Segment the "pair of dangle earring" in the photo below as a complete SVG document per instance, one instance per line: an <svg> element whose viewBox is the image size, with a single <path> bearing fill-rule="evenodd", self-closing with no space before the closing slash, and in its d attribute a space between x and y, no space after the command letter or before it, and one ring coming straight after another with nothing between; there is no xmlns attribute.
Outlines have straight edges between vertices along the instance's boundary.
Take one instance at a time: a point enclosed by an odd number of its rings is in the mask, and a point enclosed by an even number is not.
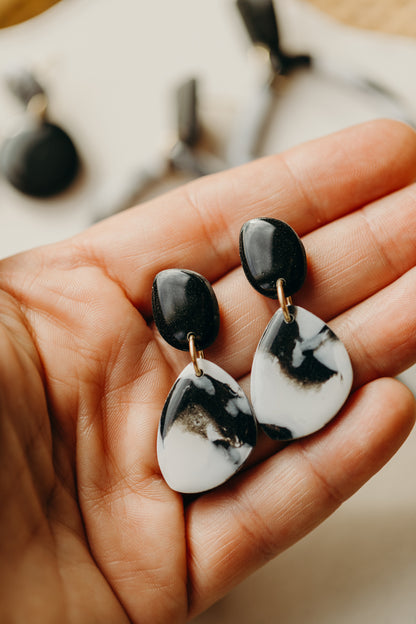
<svg viewBox="0 0 416 624"><path fill-rule="evenodd" d="M280 308L271 319L260 340L254 356L251 375L251 399L257 421L266 434L276 440L291 440L311 434L323 427L337 414L348 396L352 385L353 372L349 356L344 346L331 329L320 319L308 311L292 304L291 296L300 289L306 277L307 265L304 247L294 230L284 222L269 218L257 218L244 223L240 235L240 254L243 268L248 280L257 291L268 297L279 300Z"/></svg>
<svg viewBox="0 0 416 624"><path fill-rule="evenodd" d="M158 461L164 479L172 489L182 493L199 493L221 485L240 469L256 444L257 428L250 404L242 389L234 379L220 367L204 358L203 351L215 341L219 330L219 311L217 299L209 282L202 276L192 271L180 269L167 269L157 274L153 282L152 297L153 316L160 334L171 346L184 351L189 350L191 361L184 369L175 382L165 402L158 429L157 450Z"/></svg>
<svg viewBox="0 0 416 624"><path fill-rule="evenodd" d="M240 253L243 269L251 285L265 296L279 300L280 308L271 319L261 338L254 356L251 374L251 404L236 381L221 368L204 359L201 351L213 343L219 331L219 313L217 300L209 283L201 275L187 270L171 269L160 272L154 280L152 295L153 315L160 334L171 345L181 350L189 350L192 361L182 372L174 384L164 406L159 425L157 451L161 472L170 488L183 493L196 493L211 489L223 483L239 470L256 444L256 420L267 435L276 440L291 440L311 434L320 429L337 414L349 394L352 383L352 368L348 354L343 344L323 321L305 309L293 305L291 296L300 289L306 277L307 262L303 245L295 232L284 222L268 218L259 218L244 223L240 235Z"/></svg>

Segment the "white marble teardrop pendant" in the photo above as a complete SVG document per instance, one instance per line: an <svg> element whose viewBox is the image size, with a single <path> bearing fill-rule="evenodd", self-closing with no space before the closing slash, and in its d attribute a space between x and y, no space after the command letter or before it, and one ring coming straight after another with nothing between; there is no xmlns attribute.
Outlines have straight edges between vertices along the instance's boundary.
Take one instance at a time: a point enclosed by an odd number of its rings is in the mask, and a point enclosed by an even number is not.
<svg viewBox="0 0 416 624"><path fill-rule="evenodd" d="M198 365L203 374L199 377L195 374L192 362L183 370L173 386L165 403L159 426L157 446L158 461L163 477L171 489L183 493L197 493L213 488L225 482L242 466L256 443L256 424L249 401L236 381L220 367L204 359L197 359Z"/></svg>
<svg viewBox="0 0 416 624"><path fill-rule="evenodd" d="M348 396L351 388L353 375L350 359L343 344L323 321L305 309L290 305L289 310L293 320L289 323L285 322L282 310L278 310L271 319L259 343L253 361L251 383L251 400L257 420L266 433L274 439L287 440L306 436L320 429L337 414Z"/></svg>

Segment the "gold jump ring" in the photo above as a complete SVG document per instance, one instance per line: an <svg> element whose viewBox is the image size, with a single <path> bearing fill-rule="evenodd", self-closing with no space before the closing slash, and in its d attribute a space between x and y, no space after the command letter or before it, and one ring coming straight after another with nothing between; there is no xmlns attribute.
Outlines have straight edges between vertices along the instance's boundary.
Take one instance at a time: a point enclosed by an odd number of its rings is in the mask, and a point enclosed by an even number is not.
<svg viewBox="0 0 416 624"><path fill-rule="evenodd" d="M196 376L200 377L203 373L198 364L197 360L204 357L203 351L197 350L195 343L195 335L191 333L188 335L189 349L190 355L193 365Z"/></svg>
<svg viewBox="0 0 416 624"><path fill-rule="evenodd" d="M290 323L293 319L293 318L288 309L288 305L292 305L292 298L285 295L284 290L284 279L278 278L276 285L277 291L277 295L284 317L286 323Z"/></svg>

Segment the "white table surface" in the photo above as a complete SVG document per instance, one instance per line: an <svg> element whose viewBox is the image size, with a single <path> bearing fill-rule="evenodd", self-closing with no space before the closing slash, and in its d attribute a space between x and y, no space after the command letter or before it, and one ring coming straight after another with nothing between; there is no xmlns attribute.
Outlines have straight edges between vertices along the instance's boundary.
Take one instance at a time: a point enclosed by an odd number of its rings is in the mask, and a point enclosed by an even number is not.
<svg viewBox="0 0 416 624"><path fill-rule="evenodd" d="M78 144L86 168L83 177L71 191L56 199L42 201L25 198L0 179L0 257L66 237L87 227L98 207L111 192L167 147L174 123L171 93L179 81L193 75L201 79L201 108L204 121L218 146L231 131L232 121L242 102L246 101L258 81L254 65L247 59L247 40L231 0L153 0L147 3L142 0L64 0L48 12L24 24L0 32L0 138L4 137L18 125L23 112L2 83L1 76L11 65L32 65L48 88L52 118L67 128ZM207 612L194 619L194 624L265 624L277 622L287 624L416 624L416 436L414 432L392 461L320 528L247 580ZM278 1L283 39L296 50L304 49L343 68L370 76L396 92L416 121L414 68L416 64L416 41L354 31L330 21L294 0ZM309 74L301 74L283 87L262 153L270 153L351 124L391 112L372 97ZM402 377L416 391L416 373L413 368Z"/></svg>

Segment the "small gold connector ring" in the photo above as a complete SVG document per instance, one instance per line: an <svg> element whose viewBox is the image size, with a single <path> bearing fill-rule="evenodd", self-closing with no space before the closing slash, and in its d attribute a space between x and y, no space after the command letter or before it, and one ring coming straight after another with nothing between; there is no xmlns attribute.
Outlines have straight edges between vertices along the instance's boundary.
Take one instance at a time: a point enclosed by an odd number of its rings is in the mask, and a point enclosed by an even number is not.
<svg viewBox="0 0 416 624"><path fill-rule="evenodd" d="M285 322L290 323L293 319L293 318L288 308L289 305L292 305L292 297L286 297L284 290L284 286L285 282L283 278L279 278L276 283L277 293L278 300L283 313Z"/></svg>
<svg viewBox="0 0 416 624"><path fill-rule="evenodd" d="M204 356L203 351L199 351L196 347L195 340L195 336L192 332L188 336L189 349L190 355L196 376L200 377L203 373L198 364L198 358L203 358Z"/></svg>

